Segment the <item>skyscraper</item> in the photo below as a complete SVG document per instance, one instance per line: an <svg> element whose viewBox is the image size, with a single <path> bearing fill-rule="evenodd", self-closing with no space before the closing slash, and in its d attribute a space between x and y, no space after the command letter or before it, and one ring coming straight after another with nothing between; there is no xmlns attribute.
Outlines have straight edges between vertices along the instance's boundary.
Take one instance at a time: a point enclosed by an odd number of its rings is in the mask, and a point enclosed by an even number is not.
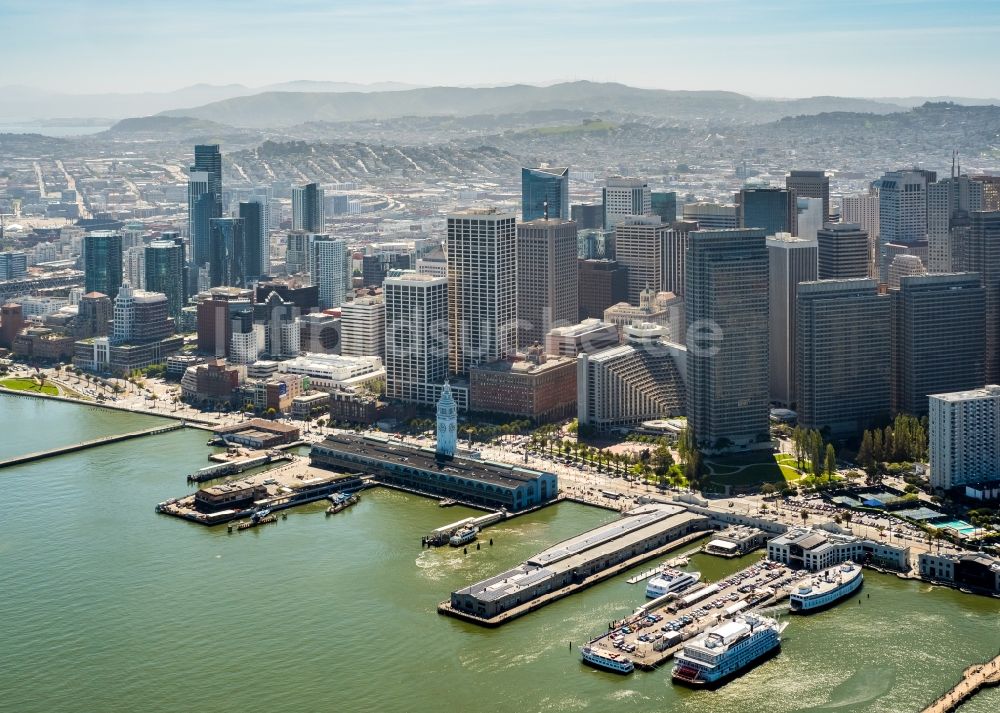
<svg viewBox="0 0 1000 713"><path fill-rule="evenodd" d="M654 292L662 291L664 282L663 273L664 263L663 254L664 244L671 227L662 223L658 216L630 216L619 221L615 228L615 252L618 263L627 269L627 298L630 304L638 305L640 293L649 286Z"/></svg>
<svg viewBox="0 0 1000 713"><path fill-rule="evenodd" d="M303 231L294 231L287 234L286 251L286 274L291 275L309 272L311 234Z"/></svg>
<svg viewBox="0 0 1000 713"><path fill-rule="evenodd" d="M210 220L222 217L222 161L218 145L195 145L195 163L189 168L188 201L189 238L192 244L191 262L198 267L206 266L210 260Z"/></svg>
<svg viewBox="0 0 1000 713"><path fill-rule="evenodd" d="M145 246L135 246L123 250L123 280L127 280L131 286L140 289L145 289Z"/></svg>
<svg viewBox="0 0 1000 713"><path fill-rule="evenodd" d="M817 280L817 241L792 236L786 233L779 234L766 240L769 262L769 385L770 401L788 407L796 402L795 367L795 342L797 329L796 306L797 287L799 283Z"/></svg>
<svg viewBox="0 0 1000 713"><path fill-rule="evenodd" d="M303 186L292 188L292 224L293 230L320 233L325 232L325 197L324 190L315 183L310 183Z"/></svg>
<svg viewBox="0 0 1000 713"><path fill-rule="evenodd" d="M737 206L733 205L725 205L714 203L700 202L702 203L690 203L682 206L683 221L696 222L700 230L717 230L738 228Z"/></svg>
<svg viewBox="0 0 1000 713"><path fill-rule="evenodd" d="M1000 386L989 385L984 388L951 393L934 394L929 397L929 424L928 429L930 478L931 486L946 490L967 484L983 483L1000 479Z"/></svg>
<svg viewBox="0 0 1000 713"><path fill-rule="evenodd" d="M962 261L961 253L968 234L971 213L982 210L984 184L969 177L952 175L952 176L927 185L927 223L928 257L925 263L929 272L936 273L957 270Z"/></svg>
<svg viewBox="0 0 1000 713"><path fill-rule="evenodd" d="M675 222L671 228L663 234L662 253L662 290L671 292L680 297L684 297L685 287L685 264L690 232L697 229L696 223Z"/></svg>
<svg viewBox="0 0 1000 713"><path fill-rule="evenodd" d="M890 405L889 353L890 335L890 297L878 294L876 281L868 278L803 282L798 287L796 303L797 321L795 353L798 424L804 428L821 430L828 427L832 437L851 437L887 417Z"/></svg>
<svg viewBox="0 0 1000 713"><path fill-rule="evenodd" d="M122 235L112 231L94 231L85 235L83 251L85 278L85 293L94 292L103 293L113 300L121 286L123 275Z"/></svg>
<svg viewBox="0 0 1000 713"><path fill-rule="evenodd" d="M464 376L472 365L504 358L515 353L517 336L516 220L515 215L500 213L495 209L469 211L450 215L447 220L448 297L450 345L449 365L453 374Z"/></svg>
<svg viewBox="0 0 1000 713"><path fill-rule="evenodd" d="M547 332L553 328L577 323L578 314L577 227L573 221L540 219L517 224L517 298L518 346L522 351L536 343L543 343Z"/></svg>
<svg viewBox="0 0 1000 713"><path fill-rule="evenodd" d="M351 275L349 255L345 241L324 235L311 235L310 252L310 267L312 283L318 286L320 309L339 307L346 299L351 287Z"/></svg>
<svg viewBox="0 0 1000 713"><path fill-rule="evenodd" d="M522 221L530 221L543 218L569 220L569 168L543 168L522 168Z"/></svg>
<svg viewBox="0 0 1000 713"><path fill-rule="evenodd" d="M961 269L979 274L986 293L986 306L984 327L986 360L985 365L985 383L995 384L1000 382L1000 211L976 211L971 214L970 226L963 254Z"/></svg>
<svg viewBox="0 0 1000 713"><path fill-rule="evenodd" d="M383 295L361 297L345 303L341 307L341 353L346 356L375 356L385 359L385 303Z"/></svg>
<svg viewBox="0 0 1000 713"><path fill-rule="evenodd" d="M907 246L909 252L927 261L927 185L937 180L934 172L917 169L888 172L875 183L879 197L879 233L876 263L880 282L887 282L889 260L885 246L890 243Z"/></svg>
<svg viewBox="0 0 1000 713"><path fill-rule="evenodd" d="M245 230L245 250L244 265L246 274L249 279L256 281L263 275L267 275L269 271L268 212L265 204L257 201L239 203L239 217L244 220Z"/></svg>
<svg viewBox="0 0 1000 713"><path fill-rule="evenodd" d="M858 224L846 223L829 223L817 232L818 264L818 280L838 280L864 278L869 276L870 265L869 236Z"/></svg>
<svg viewBox="0 0 1000 713"><path fill-rule="evenodd" d="M166 295L168 305L168 314L179 324L181 316L181 311L185 303L184 264L184 253L183 244L179 244L173 240L161 240L153 240L144 250L144 274L145 289Z"/></svg>
<svg viewBox="0 0 1000 713"><path fill-rule="evenodd" d="M917 255L905 254L901 254L894 257L888 268L887 279L887 286L889 290L894 290L899 289L901 278L905 276L926 274L927 270Z"/></svg>
<svg viewBox="0 0 1000 713"><path fill-rule="evenodd" d="M388 397L406 402L429 405L436 403L442 385L448 376L449 362L449 323L448 282L446 278L406 271L399 275L387 277L384 283L385 308L386 392Z"/></svg>
<svg viewBox="0 0 1000 713"><path fill-rule="evenodd" d="M608 230L614 229L621 220L629 216L647 216L652 214L651 192L645 180L619 177L608 177L605 186L602 190L604 215L603 220L604 228Z"/></svg>
<svg viewBox="0 0 1000 713"><path fill-rule="evenodd" d="M700 448L712 450L751 448L768 440L769 427L768 308L768 280L769 264L764 229L692 231L687 256L685 301L687 329L687 408L689 425Z"/></svg>
<svg viewBox="0 0 1000 713"><path fill-rule="evenodd" d="M245 221L241 218L215 218L210 221L209 280L210 287L227 286L245 287L250 284L246 269L246 242Z"/></svg>
<svg viewBox="0 0 1000 713"><path fill-rule="evenodd" d="M659 216L664 222L669 224L677 221L677 193L672 192L651 192L651 210L652 214Z"/></svg>
<svg viewBox="0 0 1000 713"><path fill-rule="evenodd" d="M27 255L23 252L4 251L0 253L0 281L17 279L23 277L27 274Z"/></svg>
<svg viewBox="0 0 1000 713"><path fill-rule="evenodd" d="M627 269L620 265L615 260L601 259L579 259L578 264L578 287L579 319L595 318L600 319L607 308L626 300L627 296Z"/></svg>
<svg viewBox="0 0 1000 713"><path fill-rule="evenodd" d="M765 235L773 235L782 232L797 234L797 205L794 191L779 188L759 187L759 188L743 188L736 196L738 224L741 228L758 228L764 230Z"/></svg>
<svg viewBox="0 0 1000 713"><path fill-rule="evenodd" d="M575 204L571 206L571 220L577 223L578 230L582 230L603 229L603 204Z"/></svg>
<svg viewBox="0 0 1000 713"><path fill-rule="evenodd" d="M984 356L985 344L984 327L986 292L980 283L980 276L974 272L901 277L899 290L891 292L891 341L892 411L919 415L927 414L929 394L980 388L985 383Z"/></svg>
<svg viewBox="0 0 1000 713"><path fill-rule="evenodd" d="M816 198L822 200L821 224L832 220L830 205L829 178L824 171L816 170L792 170L786 177L786 188L795 192L797 197Z"/></svg>

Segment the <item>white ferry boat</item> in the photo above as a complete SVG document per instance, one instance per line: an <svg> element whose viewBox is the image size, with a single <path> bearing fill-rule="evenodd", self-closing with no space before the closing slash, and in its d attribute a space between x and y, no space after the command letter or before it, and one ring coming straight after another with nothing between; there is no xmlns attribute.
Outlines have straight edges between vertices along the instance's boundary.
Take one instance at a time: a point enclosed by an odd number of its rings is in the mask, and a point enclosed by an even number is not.
<svg viewBox="0 0 1000 713"><path fill-rule="evenodd" d="M756 614L746 614L712 628L686 643L681 651L675 655L675 665L672 671L672 679L676 682L697 687L713 687L718 686L771 655L780 652L781 639L780 635L787 624L779 624L776 620Z"/></svg>
<svg viewBox="0 0 1000 713"><path fill-rule="evenodd" d="M625 674L631 673L634 669L634 664L632 660L622 654L606 652L589 646L583 646L581 649L582 660L587 663L595 667L618 673Z"/></svg>
<svg viewBox="0 0 1000 713"><path fill-rule="evenodd" d="M701 576L700 572L683 572L669 568L664 568L661 572L653 577L648 581L645 594L647 598L656 598L669 593L678 593L686 589L699 581Z"/></svg>
<svg viewBox="0 0 1000 713"><path fill-rule="evenodd" d="M470 526L459 528L450 538L448 543L453 547L460 547L470 543L476 539L478 530L474 527Z"/></svg>
<svg viewBox="0 0 1000 713"><path fill-rule="evenodd" d="M850 562L845 563L822 571L806 579L791 592L789 608L792 613L803 613L818 610L832 605L854 593L862 586L863 578L861 565Z"/></svg>

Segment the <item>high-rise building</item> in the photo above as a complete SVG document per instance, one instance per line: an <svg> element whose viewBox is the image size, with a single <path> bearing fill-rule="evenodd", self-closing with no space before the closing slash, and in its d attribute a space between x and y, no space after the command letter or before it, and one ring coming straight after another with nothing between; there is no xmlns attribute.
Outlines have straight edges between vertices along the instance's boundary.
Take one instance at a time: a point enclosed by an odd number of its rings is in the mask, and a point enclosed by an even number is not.
<svg viewBox="0 0 1000 713"><path fill-rule="evenodd" d="M164 294L168 302L168 313L178 324L181 319L181 312L185 303L185 268L183 244L172 240L153 240L144 250L144 277L145 289Z"/></svg>
<svg viewBox="0 0 1000 713"><path fill-rule="evenodd" d="M617 177L607 178L606 185L602 190L603 198L603 227L609 230L614 229L622 219L631 216L647 216L652 214L651 192L647 183L640 179Z"/></svg>
<svg viewBox="0 0 1000 713"><path fill-rule="evenodd" d="M303 186L292 188L292 230L316 233L321 233L325 231L325 199L324 190L315 183L310 183Z"/></svg>
<svg viewBox="0 0 1000 713"><path fill-rule="evenodd" d="M309 272L310 252L310 238L311 234L303 231L294 231L287 234L286 243L286 274L293 275Z"/></svg>
<svg viewBox="0 0 1000 713"><path fill-rule="evenodd" d="M25 323L22 306L14 302L9 302L0 306L0 345L9 349L13 347L14 340L23 328Z"/></svg>
<svg viewBox="0 0 1000 713"><path fill-rule="evenodd" d="M795 193L786 189L765 187L743 188L736 196L736 207L739 227L764 229L765 235L774 235L782 231L797 235L797 205Z"/></svg>
<svg viewBox="0 0 1000 713"><path fill-rule="evenodd" d="M936 273L958 270L962 260L962 253L968 234L971 213L982 210L984 184L964 175L952 176L927 185L927 223L928 257L926 264L929 272Z"/></svg>
<svg viewBox="0 0 1000 713"><path fill-rule="evenodd" d="M984 383L1000 383L1000 211L976 211L971 214L970 226L961 261L961 269L979 274L986 293L986 309L983 330L985 334L986 371Z"/></svg>
<svg viewBox="0 0 1000 713"><path fill-rule="evenodd" d="M268 212L265 204L257 201L239 203L239 217L244 220L245 246L244 269L248 280L255 282L262 276L269 274Z"/></svg>
<svg viewBox="0 0 1000 713"><path fill-rule="evenodd" d="M547 332L556 327L577 323L578 313L577 228L575 222L556 219L540 219L517 224L517 298L518 346L522 351L536 343L542 343Z"/></svg>
<svg viewBox="0 0 1000 713"><path fill-rule="evenodd" d="M351 267L350 258L345 241L332 238L328 235L312 235L310 242L310 270L313 284L318 286L320 309L339 307L346 299L351 289Z"/></svg>
<svg viewBox="0 0 1000 713"><path fill-rule="evenodd" d="M660 217L663 222L670 224L677 220L677 193L672 191L670 192L651 192L651 208L652 214Z"/></svg>
<svg viewBox="0 0 1000 713"><path fill-rule="evenodd" d="M429 405L434 404L448 375L449 363L449 299L447 278L406 271L397 276L387 277L384 283L385 315L386 391L387 397L406 402Z"/></svg>
<svg viewBox="0 0 1000 713"><path fill-rule="evenodd" d="M799 283L796 302L797 323L795 347L796 391L796 408L799 426L810 429L829 429L831 437L851 437L887 418L890 406L889 369L890 297L878 294L876 280L864 278Z"/></svg>
<svg viewBox="0 0 1000 713"><path fill-rule="evenodd" d="M132 286L138 289L145 289L145 247L141 246L135 246L124 249L123 256L123 280L127 280Z"/></svg>
<svg viewBox="0 0 1000 713"><path fill-rule="evenodd" d="M603 229L603 204L576 204L571 206L571 220L577 223L578 230L590 230Z"/></svg>
<svg viewBox="0 0 1000 713"><path fill-rule="evenodd" d="M684 382L685 354L683 346L665 341L665 330L648 323L626 327L626 343L593 353L582 352L577 358L577 412L579 423L600 431L638 426L645 421L683 415L686 395Z"/></svg>
<svg viewBox="0 0 1000 713"><path fill-rule="evenodd" d="M888 268L887 277L887 286L889 290L897 290L900 286L900 281L902 277L910 275L920 275L928 273L920 258L915 255L907 254L901 254L894 257Z"/></svg>
<svg viewBox="0 0 1000 713"><path fill-rule="evenodd" d="M323 312L316 312L299 316L300 338L300 344L302 352L329 354L341 354L342 328L340 318Z"/></svg>
<svg viewBox="0 0 1000 713"><path fill-rule="evenodd" d="M5 251L0 253L0 281L19 279L27 274L27 254L23 252Z"/></svg>
<svg viewBox="0 0 1000 713"><path fill-rule="evenodd" d="M122 283L123 273L122 235L112 231L93 231L84 236L83 255L85 278L85 293L100 292L114 299Z"/></svg>
<svg viewBox="0 0 1000 713"><path fill-rule="evenodd" d="M689 425L700 448L711 450L746 449L769 441L768 292L769 261L764 229L736 229L731 230L691 232L687 256L685 302L687 329L687 409Z"/></svg>
<svg viewBox="0 0 1000 713"><path fill-rule="evenodd" d="M1000 386L988 385L984 388L958 392L934 394L929 397L928 432L930 472L929 477L932 487L947 490L968 484L981 484L1000 480Z"/></svg>
<svg viewBox="0 0 1000 713"><path fill-rule="evenodd" d="M300 326L298 322L299 309L293 302L282 299L277 293L271 291L263 302L259 302L253 305L253 325L259 334L258 343L260 351L276 359L284 359L296 357L301 350Z"/></svg>
<svg viewBox="0 0 1000 713"><path fill-rule="evenodd" d="M113 316L113 308L112 301L102 293L93 292L83 295L78 305L78 314L74 324L73 336L77 339L84 339L107 336Z"/></svg>
<svg viewBox="0 0 1000 713"><path fill-rule="evenodd" d="M174 321L169 316L166 296L160 293L134 289L125 282L120 288L113 304L113 320L110 343L114 345L148 343L161 340L174 333Z"/></svg>
<svg viewBox="0 0 1000 713"><path fill-rule="evenodd" d="M465 375L471 365L500 359L515 354L517 337L516 219L514 215L501 213L494 209L468 211L451 215L447 218L447 240L450 352L449 365L453 374Z"/></svg>
<svg viewBox="0 0 1000 713"><path fill-rule="evenodd" d="M627 269L627 299L630 304L638 304L640 294L644 289L649 288L656 292L663 289L664 247L671 226L662 223L658 216L631 216L620 220L615 228L615 250L617 262Z"/></svg>
<svg viewBox="0 0 1000 713"><path fill-rule="evenodd" d="M904 412L920 416L927 413L929 394L973 389L984 384L984 359L985 343L984 328L986 293L980 282L980 276L975 272L901 277L899 290L891 292L891 343L892 408L895 413Z"/></svg>
<svg viewBox="0 0 1000 713"><path fill-rule="evenodd" d="M870 277L870 246L868 234L856 223L829 223L817 232L818 280L839 280Z"/></svg>
<svg viewBox="0 0 1000 713"><path fill-rule="evenodd" d="M817 241L792 236L787 233L780 233L766 240L769 262L769 390L771 402L790 407L796 402L795 367L795 342L797 330L796 304L797 288L799 283L817 280Z"/></svg>
<svg viewBox="0 0 1000 713"><path fill-rule="evenodd" d="M829 178L824 171L814 170L791 170L785 180L787 189L794 191L797 197L815 198L822 200L821 219L821 224L832 220L830 201Z"/></svg>
<svg viewBox="0 0 1000 713"><path fill-rule="evenodd" d="M522 186L522 221L531 221L543 218L569 220L569 168L522 168L521 176Z"/></svg>
<svg viewBox="0 0 1000 713"><path fill-rule="evenodd" d="M346 356L375 356L385 359L385 304L384 295L361 297L345 303L341 306L341 353Z"/></svg>
<svg viewBox="0 0 1000 713"><path fill-rule="evenodd" d="M982 205L981 209L985 211L1000 211L1000 176L978 175L980 176L973 176L972 180L982 184Z"/></svg>
<svg viewBox="0 0 1000 713"><path fill-rule="evenodd" d="M797 196L796 201L796 236L811 240L816 238L818 232L826 221L823 215L823 204L821 199Z"/></svg>
<svg viewBox="0 0 1000 713"><path fill-rule="evenodd" d="M685 263L690 231L697 228L693 224L676 222L670 229L663 233L662 250L662 290L673 293L679 297L683 298L685 287Z"/></svg>
<svg viewBox="0 0 1000 713"><path fill-rule="evenodd" d="M884 246L889 243L908 246L910 253L927 260L927 186L936 180L936 173L929 171L914 169L910 170L888 172L875 183L879 197L879 233L876 260L880 283L888 280L888 267L891 261Z"/></svg>
<svg viewBox="0 0 1000 713"><path fill-rule="evenodd" d="M197 306L197 347L199 352L217 357L227 356L230 349L230 339L232 331L231 320L232 315L239 311L252 310L251 301L254 294L249 290L232 287L213 288L206 296L202 296Z"/></svg>
<svg viewBox="0 0 1000 713"><path fill-rule="evenodd" d="M211 287L225 286L248 287L251 283L246 268L246 224L242 218L215 218L210 221L210 245L208 269L209 273L209 283Z"/></svg>
<svg viewBox="0 0 1000 713"><path fill-rule="evenodd" d="M702 202L682 205L682 216L684 221L697 223L699 230L712 230L733 229L738 227L737 207L733 205L725 205L713 203Z"/></svg>
<svg viewBox="0 0 1000 713"><path fill-rule="evenodd" d="M222 217L222 161L218 145L195 145L195 163L189 168L188 197L188 233L192 246L191 260L193 264L200 267L208 264L210 260L210 220Z"/></svg>
<svg viewBox="0 0 1000 713"><path fill-rule="evenodd" d="M602 318L605 310L611 306L627 300L628 281L626 268L614 260L603 259L578 260L578 289L579 319Z"/></svg>

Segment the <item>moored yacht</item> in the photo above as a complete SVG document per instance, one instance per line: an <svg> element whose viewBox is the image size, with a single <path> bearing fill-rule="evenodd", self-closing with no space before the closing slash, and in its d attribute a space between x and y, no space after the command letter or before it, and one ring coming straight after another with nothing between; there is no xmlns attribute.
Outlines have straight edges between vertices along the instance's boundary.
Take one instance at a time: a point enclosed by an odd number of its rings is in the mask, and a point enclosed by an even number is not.
<svg viewBox="0 0 1000 713"><path fill-rule="evenodd" d="M686 589L699 581L701 576L700 572L683 572L669 568L664 568L661 572L654 576L648 581L645 594L647 598L656 598L671 593L678 593Z"/></svg>

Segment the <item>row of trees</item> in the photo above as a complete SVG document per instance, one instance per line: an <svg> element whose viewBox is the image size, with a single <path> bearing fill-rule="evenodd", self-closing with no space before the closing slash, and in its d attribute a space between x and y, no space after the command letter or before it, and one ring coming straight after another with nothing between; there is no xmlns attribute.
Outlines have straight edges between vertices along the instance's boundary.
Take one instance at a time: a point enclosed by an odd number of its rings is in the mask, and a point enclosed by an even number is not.
<svg viewBox="0 0 1000 713"><path fill-rule="evenodd" d="M881 429L865 430L857 456L857 461L870 477L885 472L887 463L921 462L927 459L927 417L920 418L907 414L898 414L891 425Z"/></svg>
<svg viewBox="0 0 1000 713"><path fill-rule="evenodd" d="M792 432L792 441L798 470L805 470L807 466L812 475L818 479L825 475L828 480L837 471L836 453L832 443L825 443L822 433L816 429L809 430L797 427Z"/></svg>

